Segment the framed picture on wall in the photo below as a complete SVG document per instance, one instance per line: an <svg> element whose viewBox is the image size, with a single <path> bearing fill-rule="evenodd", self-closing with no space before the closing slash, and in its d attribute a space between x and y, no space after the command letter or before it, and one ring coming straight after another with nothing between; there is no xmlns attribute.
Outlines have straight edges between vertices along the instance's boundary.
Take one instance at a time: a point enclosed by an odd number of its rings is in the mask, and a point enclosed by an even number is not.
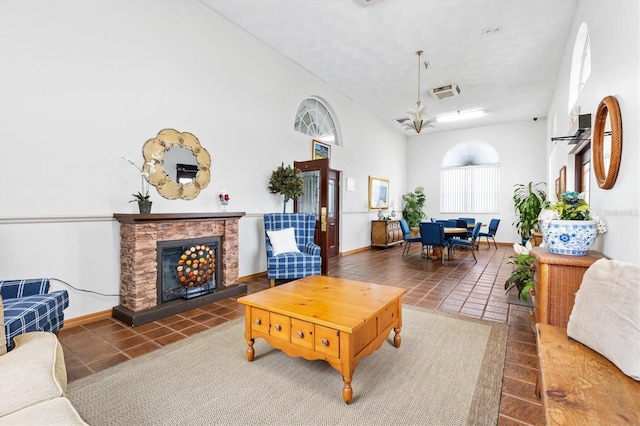
<svg viewBox="0 0 640 426"><path fill-rule="evenodd" d="M369 209L388 209L389 205L389 179L374 177L369 175Z"/></svg>
<svg viewBox="0 0 640 426"><path fill-rule="evenodd" d="M566 186L566 166L564 166L560 169L559 176L559 187L560 193L559 191L560 197L557 199L560 199L562 194L567 191Z"/></svg>
<svg viewBox="0 0 640 426"><path fill-rule="evenodd" d="M325 159L329 159L331 151L331 146L317 140L312 140L312 160Z"/></svg>

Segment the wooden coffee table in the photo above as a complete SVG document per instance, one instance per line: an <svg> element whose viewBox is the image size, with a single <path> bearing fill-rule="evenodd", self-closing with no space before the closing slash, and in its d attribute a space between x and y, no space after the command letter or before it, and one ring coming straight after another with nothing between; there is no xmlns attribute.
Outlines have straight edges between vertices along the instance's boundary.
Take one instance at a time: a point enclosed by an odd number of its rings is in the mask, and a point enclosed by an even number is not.
<svg viewBox="0 0 640 426"><path fill-rule="evenodd" d="M406 293L405 289L324 276L312 276L239 298L239 302L245 304L245 338L248 344L247 360L254 361L254 339L262 337L274 347L293 357L302 357L308 360L323 359L342 374L344 385L341 396L348 405L351 401L353 392L351 384L355 368L361 359L377 350L387 338L391 330L395 332L393 343L396 348L401 344L400 334L402 323L401 297Z"/></svg>

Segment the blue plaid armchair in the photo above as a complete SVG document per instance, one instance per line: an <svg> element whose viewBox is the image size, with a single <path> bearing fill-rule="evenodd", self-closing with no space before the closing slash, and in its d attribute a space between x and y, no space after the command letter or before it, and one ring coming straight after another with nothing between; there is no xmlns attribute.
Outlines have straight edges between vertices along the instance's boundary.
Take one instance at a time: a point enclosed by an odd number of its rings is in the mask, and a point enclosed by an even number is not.
<svg viewBox="0 0 640 426"><path fill-rule="evenodd" d="M64 290L49 292L50 283L48 278L40 279L14 280L0 281L0 293L4 310L4 325L8 351L13 347L13 338L21 334L33 331L42 331L55 333L62 328L64 321L64 311L69 305L68 291Z"/></svg>
<svg viewBox="0 0 640 426"><path fill-rule="evenodd" d="M321 274L321 264L320 247L314 243L315 221L315 215L300 213L272 213L264 215L264 219L267 259L267 274L272 288L275 284L275 279L292 279ZM294 239L288 240L286 230L293 227ZM268 233L272 233L273 242ZM272 231L284 231L278 233Z"/></svg>

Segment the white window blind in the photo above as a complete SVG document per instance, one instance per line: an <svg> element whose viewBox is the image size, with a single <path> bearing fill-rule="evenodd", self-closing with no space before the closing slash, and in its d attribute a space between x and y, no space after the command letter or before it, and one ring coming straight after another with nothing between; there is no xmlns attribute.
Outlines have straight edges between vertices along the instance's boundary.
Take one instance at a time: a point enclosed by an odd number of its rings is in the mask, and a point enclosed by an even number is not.
<svg viewBox="0 0 640 426"><path fill-rule="evenodd" d="M500 165L489 165L441 168L440 213L499 213Z"/></svg>

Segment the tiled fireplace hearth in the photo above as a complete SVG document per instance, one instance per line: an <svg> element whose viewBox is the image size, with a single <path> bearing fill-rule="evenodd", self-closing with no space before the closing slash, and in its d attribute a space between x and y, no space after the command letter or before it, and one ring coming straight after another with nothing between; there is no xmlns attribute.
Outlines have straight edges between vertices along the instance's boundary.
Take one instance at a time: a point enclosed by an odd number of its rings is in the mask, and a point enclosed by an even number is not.
<svg viewBox="0 0 640 426"><path fill-rule="evenodd" d="M120 256L121 264L120 305L113 308L113 317L133 326L139 325L216 301L245 293L247 286L238 283L239 274L238 259L239 220L245 213L224 213L145 214L114 214L114 218L120 222L121 252ZM215 269L215 283L208 292L197 297L188 297L162 302L162 258L159 254L167 243L184 241L188 246L191 241L200 241L204 239L219 241L215 246L216 254Z"/></svg>

